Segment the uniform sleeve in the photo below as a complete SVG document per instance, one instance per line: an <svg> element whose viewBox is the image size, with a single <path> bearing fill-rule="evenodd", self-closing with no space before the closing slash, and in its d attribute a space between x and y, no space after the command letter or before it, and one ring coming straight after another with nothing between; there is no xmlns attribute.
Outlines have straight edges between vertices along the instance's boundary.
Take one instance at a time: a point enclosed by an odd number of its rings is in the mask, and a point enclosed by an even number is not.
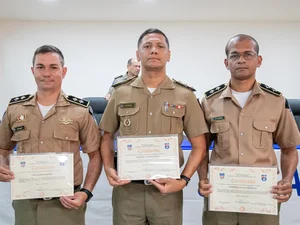
<svg viewBox="0 0 300 225"><path fill-rule="evenodd" d="M208 133L208 130L204 115L199 103L194 93L190 92L187 97L186 110L186 112L184 118L184 131L189 139L198 136L202 134Z"/></svg>
<svg viewBox="0 0 300 225"><path fill-rule="evenodd" d="M87 109L84 115L82 123L80 130L80 140L82 148L82 151L85 153L90 153L99 150L100 144L100 130L99 130L95 121L93 117L89 111L89 109Z"/></svg>
<svg viewBox="0 0 300 225"><path fill-rule="evenodd" d="M7 109L3 116L2 121L0 124L0 149L7 150L11 150L16 146L16 142L11 141L12 135L13 137L13 132L10 125L9 114L9 109Z"/></svg>
<svg viewBox="0 0 300 225"><path fill-rule="evenodd" d="M100 129L110 133L116 133L119 127L119 119L117 110L117 106L116 101L117 91L114 91L110 99L109 100L99 125Z"/></svg>
<svg viewBox="0 0 300 225"><path fill-rule="evenodd" d="M275 131L275 135L274 139L277 144L282 148L296 147L299 143L300 145L300 136L299 132L294 116L293 116L289 106L288 102L285 98L282 104L282 110L280 120L278 121L277 130Z"/></svg>

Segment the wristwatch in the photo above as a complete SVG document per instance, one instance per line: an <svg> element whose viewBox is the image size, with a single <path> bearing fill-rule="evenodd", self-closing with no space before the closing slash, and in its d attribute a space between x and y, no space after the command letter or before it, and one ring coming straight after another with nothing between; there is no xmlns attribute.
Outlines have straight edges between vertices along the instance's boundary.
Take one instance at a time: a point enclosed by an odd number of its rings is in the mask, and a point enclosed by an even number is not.
<svg viewBox="0 0 300 225"><path fill-rule="evenodd" d="M93 195L88 189L82 188L81 187L80 191L86 193L88 197L86 200L87 203L93 196Z"/></svg>
<svg viewBox="0 0 300 225"><path fill-rule="evenodd" d="M186 181L186 186L187 186L190 180L190 178L188 178L188 177L184 175L180 175L180 178Z"/></svg>

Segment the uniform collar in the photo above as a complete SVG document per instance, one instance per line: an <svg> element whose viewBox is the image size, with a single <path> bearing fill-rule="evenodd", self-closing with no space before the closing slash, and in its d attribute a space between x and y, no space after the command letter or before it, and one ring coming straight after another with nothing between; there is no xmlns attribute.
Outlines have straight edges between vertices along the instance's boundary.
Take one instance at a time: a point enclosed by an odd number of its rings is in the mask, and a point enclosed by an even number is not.
<svg viewBox="0 0 300 225"><path fill-rule="evenodd" d="M230 80L227 86L223 91L219 98L221 99L224 98L231 98L233 97L230 86ZM253 86L251 95L253 95L251 96L261 94L265 95L265 94L261 88L260 87L258 82L256 81L255 80L254 86Z"/></svg>
<svg viewBox="0 0 300 225"><path fill-rule="evenodd" d="M67 96L62 90L59 95L58 99L55 105L56 106L66 106L71 104L66 100L64 96ZM36 103L37 93L35 93L33 98L28 101L22 104L25 106L36 106Z"/></svg>
<svg viewBox="0 0 300 225"><path fill-rule="evenodd" d="M165 76L165 79L163 81L156 89L174 89L175 87L174 82L167 76ZM137 88L147 88L143 81L141 76L140 76L134 80L135 81L130 84L130 85Z"/></svg>

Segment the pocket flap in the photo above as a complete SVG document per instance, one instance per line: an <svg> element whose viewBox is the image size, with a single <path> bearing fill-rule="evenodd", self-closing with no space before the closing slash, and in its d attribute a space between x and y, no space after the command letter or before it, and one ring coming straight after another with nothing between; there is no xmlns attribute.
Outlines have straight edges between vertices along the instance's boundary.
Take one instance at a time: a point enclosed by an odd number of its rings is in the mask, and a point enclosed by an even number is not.
<svg viewBox="0 0 300 225"><path fill-rule="evenodd" d="M137 106L134 108L120 108L119 106L118 111L118 115L121 116L129 116L134 115L139 111L139 107Z"/></svg>
<svg viewBox="0 0 300 225"><path fill-rule="evenodd" d="M77 141L79 140L79 136L78 132L63 131L61 130L54 130L54 138L62 140L71 141Z"/></svg>
<svg viewBox="0 0 300 225"><path fill-rule="evenodd" d="M185 109L183 108L175 108L169 107L167 111L166 112L165 107L163 107L162 110L162 114L164 114L166 116L173 117L182 118L185 114Z"/></svg>
<svg viewBox="0 0 300 225"><path fill-rule="evenodd" d="M14 134L11 139L11 140L16 142L23 141L29 139L30 133L30 131L28 130L24 130L26 131L19 131L15 133Z"/></svg>
<svg viewBox="0 0 300 225"><path fill-rule="evenodd" d="M270 132L274 132L276 128L276 127L274 122L266 121L254 121L253 124L254 127L258 130Z"/></svg>
<svg viewBox="0 0 300 225"><path fill-rule="evenodd" d="M213 133L218 133L225 132L229 130L229 122L214 122L216 123L212 123L210 128L210 132Z"/></svg>

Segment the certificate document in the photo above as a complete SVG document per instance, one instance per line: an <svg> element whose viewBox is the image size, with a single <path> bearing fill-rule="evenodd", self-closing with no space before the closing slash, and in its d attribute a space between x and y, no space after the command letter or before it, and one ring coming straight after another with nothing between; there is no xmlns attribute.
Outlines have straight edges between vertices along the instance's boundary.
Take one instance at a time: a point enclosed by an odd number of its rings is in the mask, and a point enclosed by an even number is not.
<svg viewBox="0 0 300 225"><path fill-rule="evenodd" d="M153 179L170 177L171 178L180 178L179 151L178 135L168 135L166 136L125 136L117 138L118 152L117 162L118 168L118 176L123 180L136 180Z"/></svg>
<svg viewBox="0 0 300 225"><path fill-rule="evenodd" d="M14 173L15 179L11 181L11 200L25 199L46 198L64 196L72 196L74 193L74 177L73 172L74 168L73 157L73 153L41 153L37 154L12 154L10 157L10 170Z"/></svg>
<svg viewBox="0 0 300 225"><path fill-rule="evenodd" d="M209 177L213 192L209 195L209 211L224 211L228 212L251 213L277 215L278 213L277 207L278 205L277 200L273 198L274 194L270 193L272 186L277 185L277 167L251 167L229 166L225 166L209 165L210 176Z"/></svg>

